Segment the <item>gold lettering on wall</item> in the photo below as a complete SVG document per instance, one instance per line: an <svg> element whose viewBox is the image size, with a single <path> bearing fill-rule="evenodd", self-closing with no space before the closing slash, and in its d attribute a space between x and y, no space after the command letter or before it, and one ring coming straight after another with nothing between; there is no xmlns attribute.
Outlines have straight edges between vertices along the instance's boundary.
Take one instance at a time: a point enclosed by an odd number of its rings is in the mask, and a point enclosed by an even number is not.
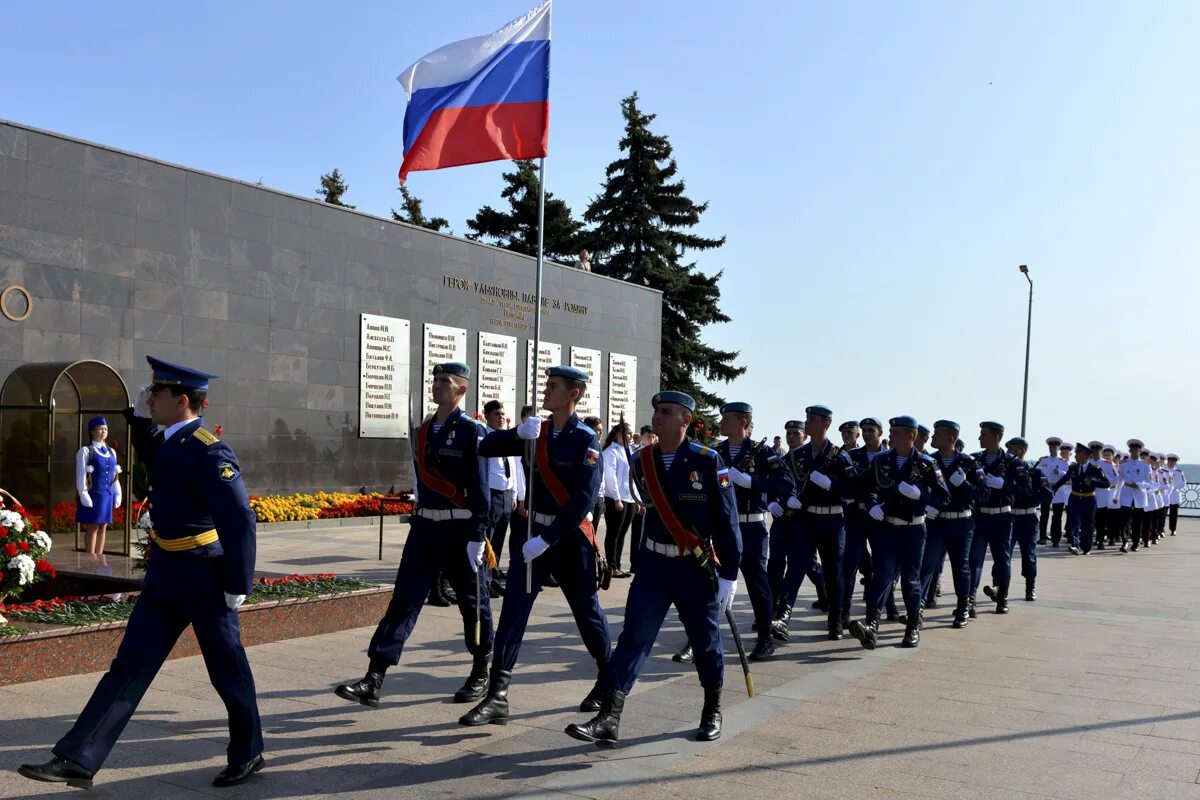
<svg viewBox="0 0 1200 800"><path fill-rule="evenodd" d="M443 285L448 288L478 295L482 304L491 308L496 315L488 320L494 327L521 330L532 331L536 294L496 284L491 284L459 276L443 275ZM589 313L589 305L572 302L566 302L561 299L542 296L542 317L550 317L557 311L583 316Z"/></svg>

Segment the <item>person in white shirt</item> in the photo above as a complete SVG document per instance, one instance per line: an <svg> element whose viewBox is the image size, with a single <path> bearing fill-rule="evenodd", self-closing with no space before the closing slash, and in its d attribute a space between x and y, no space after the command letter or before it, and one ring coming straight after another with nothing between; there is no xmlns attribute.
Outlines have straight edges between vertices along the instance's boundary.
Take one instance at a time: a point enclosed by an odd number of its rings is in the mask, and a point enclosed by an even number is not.
<svg viewBox="0 0 1200 800"><path fill-rule="evenodd" d="M516 456L487 458L488 483L490 495L489 537L498 562L489 585L492 598L503 597L507 572L501 566L501 558L512 515L517 506L517 483L522 474ZM508 425L503 404L497 400L491 400L484 405L483 412L485 421L489 430L504 430Z"/></svg>
<svg viewBox="0 0 1200 800"><path fill-rule="evenodd" d="M1130 439L1127 443L1129 450L1129 458L1118 466L1118 473L1122 483L1120 492L1122 539L1121 552L1137 551L1142 541L1145 524L1145 510L1147 506L1146 488L1149 481L1149 466L1141 460L1141 450L1145 443L1138 439ZM1131 548L1125 539L1127 535L1132 539ZM1148 543L1149 537L1146 533L1145 538Z"/></svg>
<svg viewBox="0 0 1200 800"><path fill-rule="evenodd" d="M1054 493L1052 501L1052 518L1050 526L1050 542L1052 547L1058 547L1064 533L1063 522L1067 501L1071 493L1070 482L1066 482ZM1063 465L1059 479L1049 480L1051 487L1055 486L1061 478L1066 475L1073 456L1074 445L1064 442L1058 446L1059 459Z"/></svg>
<svg viewBox="0 0 1200 800"><path fill-rule="evenodd" d="M1097 509L1095 519L1097 550L1104 550L1106 545L1115 546L1117 535L1116 527L1118 514L1113 509L1113 498L1118 492L1119 477L1117 468L1113 461L1114 447L1098 442L1092 442L1093 454L1100 453L1094 457L1094 462L1101 470L1110 483L1109 487L1096 489L1096 503Z"/></svg>
<svg viewBox="0 0 1200 800"><path fill-rule="evenodd" d="M618 424L612 428L605 442L603 453L603 484L605 531L604 545L606 558L613 571L613 578L628 578L632 575L622 569L621 561L625 538L636 515L645 514L639 495L630 478L629 464L625 448L629 430L628 425L622 426Z"/></svg>
<svg viewBox="0 0 1200 800"><path fill-rule="evenodd" d="M1169 490L1168 494L1169 514L1168 523L1171 536L1176 536L1176 531L1179 507L1187 484L1187 479L1182 469L1177 466L1179 458L1176 454L1170 453L1166 456Z"/></svg>
<svg viewBox="0 0 1200 800"><path fill-rule="evenodd" d="M1069 465L1068 461L1058 456L1058 447L1063 444L1063 440L1056 436L1050 436L1045 441L1049 449L1048 455L1043 456L1037 461L1036 466L1046 478L1050 485L1054 485L1067 471ZM1046 493L1042 501L1039 522L1040 526L1038 544L1047 544L1049 540L1047 536L1051 519L1053 493ZM1057 512L1056 520L1059 527L1059 535L1056 540L1061 536L1061 515L1062 511L1060 506Z"/></svg>

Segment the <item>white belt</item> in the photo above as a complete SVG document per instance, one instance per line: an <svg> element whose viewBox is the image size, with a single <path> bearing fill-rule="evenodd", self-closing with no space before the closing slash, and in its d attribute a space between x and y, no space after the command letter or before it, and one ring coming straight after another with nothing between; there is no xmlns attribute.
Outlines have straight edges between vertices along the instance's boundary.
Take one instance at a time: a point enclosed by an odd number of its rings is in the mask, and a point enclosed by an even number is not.
<svg viewBox="0 0 1200 800"><path fill-rule="evenodd" d="M662 544L647 538L644 541L644 545L647 549L667 557L677 557L685 555L676 544Z"/></svg>
<svg viewBox="0 0 1200 800"><path fill-rule="evenodd" d="M969 510L953 512L939 510L937 513L937 519L957 519L970 518L973 513Z"/></svg>
<svg viewBox="0 0 1200 800"><path fill-rule="evenodd" d="M925 515L919 515L914 517L911 521L898 517L886 516L884 521L890 524L898 526L907 526L924 524L925 520Z"/></svg>
<svg viewBox="0 0 1200 800"><path fill-rule="evenodd" d="M1007 513L1011 513L1012 509L1008 504L1004 506L996 507L980 507L977 509L979 513L991 515L997 515Z"/></svg>
<svg viewBox="0 0 1200 800"><path fill-rule="evenodd" d="M437 510L433 509L419 508L416 512L417 516L434 521L443 522L441 521L470 519L473 515L472 511L468 509L455 509Z"/></svg>
<svg viewBox="0 0 1200 800"><path fill-rule="evenodd" d="M841 515L843 512L843 507L839 505L837 506L804 506L803 511L817 515Z"/></svg>
<svg viewBox="0 0 1200 800"><path fill-rule="evenodd" d="M1013 508L1011 511L1012 514L1017 515L1036 515L1039 509L1036 506L1031 508Z"/></svg>
<svg viewBox="0 0 1200 800"><path fill-rule="evenodd" d="M548 527L552 525L556 518L556 515L553 515L541 513L533 513L533 519L535 523Z"/></svg>
<svg viewBox="0 0 1200 800"><path fill-rule="evenodd" d="M766 517L766 513L757 513L743 514L739 515L739 522L744 523L763 522Z"/></svg>

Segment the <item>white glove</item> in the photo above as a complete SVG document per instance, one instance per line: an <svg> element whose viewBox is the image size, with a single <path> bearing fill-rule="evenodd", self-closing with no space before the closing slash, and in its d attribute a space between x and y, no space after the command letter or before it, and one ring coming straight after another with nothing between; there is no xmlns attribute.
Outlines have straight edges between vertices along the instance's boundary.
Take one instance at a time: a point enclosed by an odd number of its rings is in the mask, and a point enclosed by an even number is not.
<svg viewBox="0 0 1200 800"><path fill-rule="evenodd" d="M79 499L80 505L86 508L93 508L93 502L88 492L83 492L79 494Z"/></svg>
<svg viewBox="0 0 1200 800"><path fill-rule="evenodd" d="M718 577L718 583L717 600L719 612L724 612L731 609L737 588L737 581Z"/></svg>
<svg viewBox="0 0 1200 800"><path fill-rule="evenodd" d="M786 504L788 509L797 510L802 510L803 506L802 502L798 498L794 496L789 496Z"/></svg>
<svg viewBox="0 0 1200 800"><path fill-rule="evenodd" d="M1004 485L1004 479L1002 476L990 475L985 475L985 482L988 487L992 489L1002 489Z"/></svg>
<svg viewBox="0 0 1200 800"><path fill-rule="evenodd" d="M814 471L809 474L810 481L819 487L824 490L829 490L832 485L832 480L819 471Z"/></svg>
<svg viewBox="0 0 1200 800"><path fill-rule="evenodd" d="M235 610L245 602L247 595L235 595L226 592L224 595L226 605L228 609Z"/></svg>
<svg viewBox="0 0 1200 800"><path fill-rule="evenodd" d="M937 517L938 513L938 509L927 505L925 508L925 512L927 517L933 518Z"/></svg>
<svg viewBox="0 0 1200 800"><path fill-rule="evenodd" d="M880 522L884 521L885 517L883 506L879 504L872 507L869 511L869 516L874 520Z"/></svg>
<svg viewBox="0 0 1200 800"><path fill-rule="evenodd" d="M151 393L149 385L141 386L135 394L133 402L134 415L138 417L150 419L150 412L148 404L148 399Z"/></svg>
<svg viewBox="0 0 1200 800"><path fill-rule="evenodd" d="M485 543L471 541L466 544L466 548L468 560L473 572L478 572L483 563L485 548Z"/></svg>
<svg viewBox="0 0 1200 800"><path fill-rule="evenodd" d="M783 516L785 510L776 502L771 502L768 506L768 510L772 516L777 518Z"/></svg>
<svg viewBox="0 0 1200 800"><path fill-rule="evenodd" d="M744 488L750 488L752 485L752 478L749 474L741 472L741 471L735 468L730 468L730 476L733 482L738 486Z"/></svg>
<svg viewBox="0 0 1200 800"><path fill-rule="evenodd" d="M898 488L901 494L910 499L917 500L921 499L921 493L918 487L903 481L899 483Z"/></svg>
<svg viewBox="0 0 1200 800"><path fill-rule="evenodd" d="M540 536L536 536L526 542L522 548L522 552L525 562L528 563L542 554L549 548L549 544Z"/></svg>
<svg viewBox="0 0 1200 800"><path fill-rule="evenodd" d="M962 486L966 479L965 473L960 469L956 469L956 471L950 476L949 481L954 487Z"/></svg>
<svg viewBox="0 0 1200 800"><path fill-rule="evenodd" d="M542 419L536 415L532 415L517 426L517 433L518 437L523 439L532 440L539 438Z"/></svg>

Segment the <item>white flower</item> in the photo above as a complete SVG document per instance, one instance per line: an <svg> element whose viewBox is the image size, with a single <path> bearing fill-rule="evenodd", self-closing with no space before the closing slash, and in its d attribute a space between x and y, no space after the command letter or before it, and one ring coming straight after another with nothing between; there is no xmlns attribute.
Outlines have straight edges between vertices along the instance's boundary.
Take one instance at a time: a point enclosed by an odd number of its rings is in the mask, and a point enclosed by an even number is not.
<svg viewBox="0 0 1200 800"><path fill-rule="evenodd" d="M149 511L143 511L143 512L137 523L137 527L143 530L151 530L153 526Z"/></svg>
<svg viewBox="0 0 1200 800"><path fill-rule="evenodd" d="M33 581L36 570L36 566L34 560L25 554L20 554L10 560L7 566L9 570L19 570L19 585L26 585Z"/></svg>
<svg viewBox="0 0 1200 800"><path fill-rule="evenodd" d="M38 530L33 533L31 537L37 546L48 552L51 550L52 542L51 537L43 531Z"/></svg>

